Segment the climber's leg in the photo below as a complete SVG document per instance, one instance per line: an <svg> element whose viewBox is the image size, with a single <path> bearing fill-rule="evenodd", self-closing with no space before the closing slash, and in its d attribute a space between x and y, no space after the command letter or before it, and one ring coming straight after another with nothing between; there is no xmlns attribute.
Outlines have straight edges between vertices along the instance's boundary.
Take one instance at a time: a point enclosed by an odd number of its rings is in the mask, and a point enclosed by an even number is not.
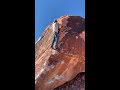
<svg viewBox="0 0 120 90"><path fill-rule="evenodd" d="M53 34L53 36L51 48L53 49L53 47L55 40L55 34Z"/></svg>

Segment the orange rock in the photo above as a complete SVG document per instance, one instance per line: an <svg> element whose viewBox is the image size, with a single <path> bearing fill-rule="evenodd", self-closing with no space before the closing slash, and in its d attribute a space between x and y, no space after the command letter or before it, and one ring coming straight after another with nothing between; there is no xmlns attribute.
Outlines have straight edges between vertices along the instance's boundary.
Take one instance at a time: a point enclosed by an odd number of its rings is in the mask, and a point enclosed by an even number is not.
<svg viewBox="0 0 120 90"><path fill-rule="evenodd" d="M51 24L46 28L40 39L36 42L35 47L35 90L52 90L61 85L73 79L78 73L85 72L85 22L83 18L79 16L63 16L59 18L58 19L58 23L60 23L62 27L58 36L59 36L58 43L59 48L60 49L56 50L51 49L52 36L53 36Z"/></svg>

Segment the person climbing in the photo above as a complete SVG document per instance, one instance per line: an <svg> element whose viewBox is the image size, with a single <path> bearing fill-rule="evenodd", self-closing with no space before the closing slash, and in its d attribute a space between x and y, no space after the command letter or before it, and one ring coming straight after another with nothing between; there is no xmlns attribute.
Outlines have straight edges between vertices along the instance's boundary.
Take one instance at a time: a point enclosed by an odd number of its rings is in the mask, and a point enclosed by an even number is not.
<svg viewBox="0 0 120 90"><path fill-rule="evenodd" d="M54 46L54 43L56 43L55 47L57 47L55 49L58 49L58 39L59 29L60 31L59 26L60 24L56 21L58 20L54 20L53 24L52 25L53 34L53 38L51 48L54 49L53 46Z"/></svg>

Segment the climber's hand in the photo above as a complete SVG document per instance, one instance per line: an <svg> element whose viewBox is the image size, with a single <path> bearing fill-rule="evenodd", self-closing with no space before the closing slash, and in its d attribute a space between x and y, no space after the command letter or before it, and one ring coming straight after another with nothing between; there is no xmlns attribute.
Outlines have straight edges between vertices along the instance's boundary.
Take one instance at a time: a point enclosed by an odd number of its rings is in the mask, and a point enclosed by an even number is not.
<svg viewBox="0 0 120 90"><path fill-rule="evenodd" d="M59 28L58 31L58 35L60 31L60 30Z"/></svg>

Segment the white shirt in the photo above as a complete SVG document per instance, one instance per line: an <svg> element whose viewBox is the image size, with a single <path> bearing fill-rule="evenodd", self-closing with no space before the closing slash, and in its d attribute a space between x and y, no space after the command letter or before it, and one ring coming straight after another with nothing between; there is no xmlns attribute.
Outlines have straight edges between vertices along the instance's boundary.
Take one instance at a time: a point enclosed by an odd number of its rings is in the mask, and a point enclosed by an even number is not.
<svg viewBox="0 0 120 90"><path fill-rule="evenodd" d="M59 24L56 22L52 24L52 26L53 32L57 32L58 33Z"/></svg>

